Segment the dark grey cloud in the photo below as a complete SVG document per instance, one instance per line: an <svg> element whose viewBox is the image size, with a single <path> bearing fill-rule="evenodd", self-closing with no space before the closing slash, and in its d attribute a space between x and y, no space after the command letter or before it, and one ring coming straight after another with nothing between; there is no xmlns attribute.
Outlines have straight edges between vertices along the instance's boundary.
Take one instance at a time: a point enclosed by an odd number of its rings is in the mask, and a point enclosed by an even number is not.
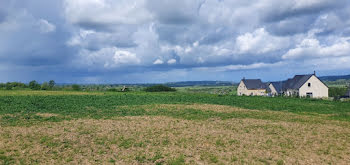
<svg viewBox="0 0 350 165"><path fill-rule="evenodd" d="M278 5L280 5L278 7L274 6L277 4L272 3L270 7L271 10L268 10L263 17L263 20L269 22L275 22L295 17L303 16L308 15L321 14L324 12L332 10L338 10L346 5L350 4L349 3L348 1L344 0L332 1L334 0L321 0L319 1L280 1Z"/></svg>
<svg viewBox="0 0 350 165"><path fill-rule="evenodd" d="M7 14L3 11L0 10L0 23L5 21L5 20L7 16Z"/></svg>
<svg viewBox="0 0 350 165"><path fill-rule="evenodd" d="M314 14L312 15L298 17L294 17L289 19L285 19L277 22L268 23L266 26L267 30L271 33L273 34L282 36L287 35L293 35L307 32L313 26L313 22L317 19L318 15Z"/></svg>
<svg viewBox="0 0 350 165"><path fill-rule="evenodd" d="M198 0L188 1L184 0L174 1L167 0L163 1L155 0L149 0L146 5L149 11L154 14L154 15L158 21L162 24L190 24L195 22L198 17L198 13L200 8L205 1L206 0Z"/></svg>
<svg viewBox="0 0 350 165"><path fill-rule="evenodd" d="M121 82L152 82L186 80L207 80L211 79L230 80L237 80L245 75L261 77L265 79L274 79L292 75L296 73L318 70L322 73L337 73L345 69L350 69L345 63L350 61L350 42L348 38L350 34L350 22L348 18L350 14L350 3L346 0L313 0L309 1L293 0L282 1L276 0L253 0L241 1L219 0L181 0L177 1L169 0L122 0L118 1L100 0L35 0L21 1L17 0L7 1L0 0L1 4L0 9L0 81L7 81L17 79L24 81L34 79L42 80L49 79L55 79L62 82ZM122 80L115 78L111 75L118 75ZM276 77L271 76L273 70Z"/></svg>

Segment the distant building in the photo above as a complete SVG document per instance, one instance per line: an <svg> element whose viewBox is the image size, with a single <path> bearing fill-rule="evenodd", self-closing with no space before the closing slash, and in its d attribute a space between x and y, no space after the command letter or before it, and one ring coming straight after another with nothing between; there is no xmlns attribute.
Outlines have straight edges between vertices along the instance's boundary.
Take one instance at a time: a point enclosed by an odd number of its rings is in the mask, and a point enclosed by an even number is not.
<svg viewBox="0 0 350 165"><path fill-rule="evenodd" d="M240 83L237 89L237 94L240 96L244 95L249 96L262 96L266 95L266 84L262 83L263 82L259 79L247 79L243 78Z"/></svg>
<svg viewBox="0 0 350 165"><path fill-rule="evenodd" d="M275 96L279 95L290 96L308 97L315 98L328 98L328 87L317 77L315 73L314 74L304 75L297 75L292 78L285 81L277 82L272 82L265 84L259 79L252 80L246 79L242 79L237 90L239 96L246 95L250 96L251 95L262 96L266 95Z"/></svg>
<svg viewBox="0 0 350 165"><path fill-rule="evenodd" d="M324 98L328 97L328 87L314 74L310 74L312 75L297 75L293 77L295 78L289 79L282 84L284 95L289 96L309 97L314 98Z"/></svg>
<svg viewBox="0 0 350 165"><path fill-rule="evenodd" d="M269 94L272 96L276 96L284 94L283 93L282 87L283 83L284 82L272 82L268 83L268 89L267 89Z"/></svg>

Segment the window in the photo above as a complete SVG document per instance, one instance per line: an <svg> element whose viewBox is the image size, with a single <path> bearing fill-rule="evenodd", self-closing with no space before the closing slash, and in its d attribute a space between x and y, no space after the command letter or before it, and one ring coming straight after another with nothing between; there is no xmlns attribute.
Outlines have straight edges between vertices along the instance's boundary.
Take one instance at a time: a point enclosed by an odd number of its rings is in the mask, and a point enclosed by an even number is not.
<svg viewBox="0 0 350 165"><path fill-rule="evenodd" d="M308 98L312 98L313 97L313 93L309 92L311 93L306 93L306 97Z"/></svg>
<svg viewBox="0 0 350 165"><path fill-rule="evenodd" d="M311 87L311 83L308 83L308 87Z"/></svg>

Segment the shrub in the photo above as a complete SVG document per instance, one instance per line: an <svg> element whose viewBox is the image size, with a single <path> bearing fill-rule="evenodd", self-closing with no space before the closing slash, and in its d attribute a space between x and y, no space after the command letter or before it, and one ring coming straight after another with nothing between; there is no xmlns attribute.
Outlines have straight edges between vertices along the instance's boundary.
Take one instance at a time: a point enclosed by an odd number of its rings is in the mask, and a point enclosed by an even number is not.
<svg viewBox="0 0 350 165"><path fill-rule="evenodd" d="M45 82L41 85L41 90L47 90L51 87L49 87L49 83Z"/></svg>
<svg viewBox="0 0 350 165"><path fill-rule="evenodd" d="M6 87L6 84L2 83L0 83L0 88L2 89Z"/></svg>
<svg viewBox="0 0 350 165"><path fill-rule="evenodd" d="M151 86L144 89L146 92L172 92L177 90L175 89L167 86L161 85L153 85L155 86Z"/></svg>
<svg viewBox="0 0 350 165"><path fill-rule="evenodd" d="M5 89L7 90L11 90L13 88L11 83L9 82L7 83L6 84Z"/></svg>
<svg viewBox="0 0 350 165"><path fill-rule="evenodd" d="M18 82L7 82L6 84L2 84L1 83L0 88L5 88L7 90L17 89L21 89L26 88L26 85L24 83Z"/></svg>
<svg viewBox="0 0 350 165"><path fill-rule="evenodd" d="M329 97L340 97L345 95L347 91L347 88L343 87L329 87Z"/></svg>
<svg viewBox="0 0 350 165"><path fill-rule="evenodd" d="M29 88L33 90L40 90L41 88L40 84L36 81L34 80L29 83Z"/></svg>
<svg viewBox="0 0 350 165"><path fill-rule="evenodd" d="M116 88L109 88L111 89L107 89L107 91L112 92L119 92L120 90Z"/></svg>
<svg viewBox="0 0 350 165"><path fill-rule="evenodd" d="M80 91L81 89L80 85L74 84L73 83L72 88L74 91Z"/></svg>
<svg viewBox="0 0 350 165"><path fill-rule="evenodd" d="M49 83L49 88L52 89L54 88L55 84L56 84L54 80L50 80Z"/></svg>

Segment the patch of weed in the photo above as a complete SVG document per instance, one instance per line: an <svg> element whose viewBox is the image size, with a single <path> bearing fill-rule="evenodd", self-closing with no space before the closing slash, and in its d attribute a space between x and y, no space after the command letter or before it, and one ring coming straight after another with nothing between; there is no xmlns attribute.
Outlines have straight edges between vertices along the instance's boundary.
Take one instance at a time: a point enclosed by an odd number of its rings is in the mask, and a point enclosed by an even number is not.
<svg viewBox="0 0 350 165"><path fill-rule="evenodd" d="M173 158L169 160L168 160L167 164L170 165L185 165L185 159L183 155L180 155L180 156Z"/></svg>

